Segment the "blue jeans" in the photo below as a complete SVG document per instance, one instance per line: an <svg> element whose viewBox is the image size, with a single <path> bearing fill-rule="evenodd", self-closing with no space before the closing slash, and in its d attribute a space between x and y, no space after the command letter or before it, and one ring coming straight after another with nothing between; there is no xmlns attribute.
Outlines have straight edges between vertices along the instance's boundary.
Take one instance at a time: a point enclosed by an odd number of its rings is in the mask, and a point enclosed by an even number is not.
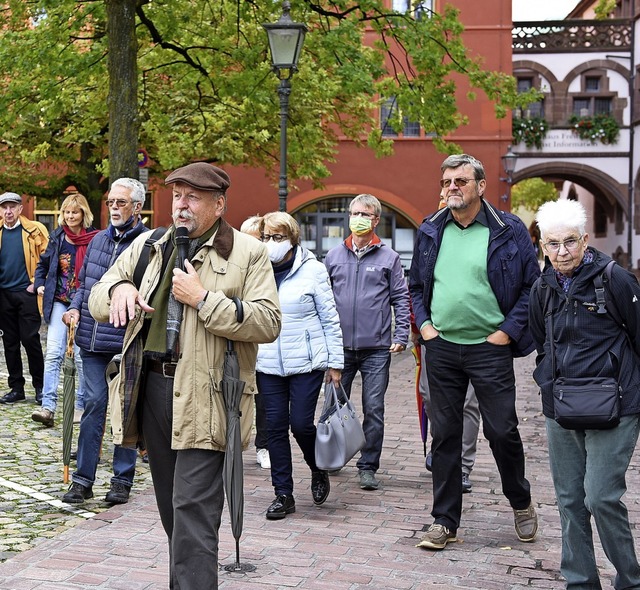
<svg viewBox="0 0 640 590"><path fill-rule="evenodd" d="M550 466L561 520L562 542L561 573L565 577L568 589L598 590L602 588L598 574L594 550L591 522L593 516L604 552L618 573L613 586L617 589L640 589L640 566L637 559L626 506L621 499L627 489L625 477L639 435L640 415L623 417L618 427L607 430L568 430L561 427L551 418L546 419Z"/></svg>
<svg viewBox="0 0 640 590"><path fill-rule="evenodd" d="M289 495L293 494L292 459L289 432L289 427L301 450L306 463L312 472L318 470L315 461L315 449L316 427L314 421L317 402L324 377L324 372L318 370L307 373L283 377L257 372L256 376L258 389L260 392L266 413L272 484L276 495Z"/></svg>
<svg viewBox="0 0 640 590"><path fill-rule="evenodd" d="M65 355L68 337L68 329L62 320L62 316L67 310L67 305L60 302L54 301L47 333L47 337L44 372L43 396L42 407L52 412L56 411L58 396L58 388L61 369ZM83 409L84 386L83 369L78 345L74 344L74 361L77 373L76 377L77 387L76 391L75 408Z"/></svg>
<svg viewBox="0 0 640 590"><path fill-rule="evenodd" d="M516 392L512 353L509 346L499 346L486 342L470 345L456 344L437 337L426 342L427 375L429 383L432 413L429 417L432 425L432 460L433 502L432 515L436 524L442 524L454 532L459 527L462 508L461 455L462 450L464 406L469 382L474 386L482 418L484 435L488 440L501 477L502 489L512 508L519 510L527 508L531 503L530 485L525 476L524 450L519 432L515 403Z"/></svg>
<svg viewBox="0 0 640 590"><path fill-rule="evenodd" d="M94 483L106 422L106 415L108 400L108 390L105 374L105 370L113 355L107 354L94 353L81 349L80 354L83 363L85 380L85 404L78 439L77 469L72 475L72 481L90 488ZM137 454L137 450L122 447L116 444L113 455L113 469L114 475L111 479L112 483L120 483L130 487L133 483Z"/></svg>
<svg viewBox="0 0 640 590"><path fill-rule="evenodd" d="M360 371L362 379L362 394L363 428L365 439L365 444L361 451L360 457L356 464L358 469L377 472L379 467L384 435L384 413L385 409L384 400L389 381L389 370L391 358L391 354L388 349L370 349L354 350L344 349L344 369L342 373L342 382L346 395L351 399L351 386L356 373Z"/></svg>

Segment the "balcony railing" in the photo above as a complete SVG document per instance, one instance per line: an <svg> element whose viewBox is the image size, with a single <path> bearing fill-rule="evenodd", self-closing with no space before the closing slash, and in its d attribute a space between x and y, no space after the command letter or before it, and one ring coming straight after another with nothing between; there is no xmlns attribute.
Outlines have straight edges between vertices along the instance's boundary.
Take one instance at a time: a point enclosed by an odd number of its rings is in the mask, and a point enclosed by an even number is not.
<svg viewBox="0 0 640 590"><path fill-rule="evenodd" d="M585 51L627 51L631 50L632 22L626 19L610 19L601 21L589 20L572 20L529 22L517 22L513 24L512 35L512 45L514 53L527 53Z"/></svg>

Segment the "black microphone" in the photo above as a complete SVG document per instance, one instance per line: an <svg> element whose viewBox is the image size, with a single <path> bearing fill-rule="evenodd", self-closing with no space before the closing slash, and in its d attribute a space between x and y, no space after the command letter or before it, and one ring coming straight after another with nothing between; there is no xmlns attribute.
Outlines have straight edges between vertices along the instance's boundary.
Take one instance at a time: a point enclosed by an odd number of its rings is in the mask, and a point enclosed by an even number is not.
<svg viewBox="0 0 640 590"><path fill-rule="evenodd" d="M185 271L184 264L188 254L189 243L188 228L181 226L176 228L175 239L177 250L176 264L175 267Z"/></svg>

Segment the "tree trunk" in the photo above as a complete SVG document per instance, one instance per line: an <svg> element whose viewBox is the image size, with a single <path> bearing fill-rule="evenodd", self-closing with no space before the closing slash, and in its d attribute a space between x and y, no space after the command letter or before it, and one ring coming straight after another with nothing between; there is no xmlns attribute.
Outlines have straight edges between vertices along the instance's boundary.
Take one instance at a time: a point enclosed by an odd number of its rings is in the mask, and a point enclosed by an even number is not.
<svg viewBox="0 0 640 590"><path fill-rule="evenodd" d="M105 0L107 16L109 90L108 108L109 112L109 184L121 177L138 178L138 147L139 125L137 94L137 42L135 24L135 10L137 0Z"/></svg>

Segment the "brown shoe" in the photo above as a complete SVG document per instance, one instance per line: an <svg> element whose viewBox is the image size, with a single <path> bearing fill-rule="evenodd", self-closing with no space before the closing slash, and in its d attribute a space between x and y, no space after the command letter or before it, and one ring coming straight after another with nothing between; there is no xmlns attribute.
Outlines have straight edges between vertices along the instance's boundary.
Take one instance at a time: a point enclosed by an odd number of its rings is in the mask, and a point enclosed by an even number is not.
<svg viewBox="0 0 640 590"><path fill-rule="evenodd" d="M515 530L520 541L525 542L530 542L534 541L538 530L538 521L536 512L533 504L530 504L528 508L521 510L514 510Z"/></svg>
<svg viewBox="0 0 640 590"><path fill-rule="evenodd" d="M38 422L42 424L46 427L54 427L54 412L44 408L39 408L33 412L31 417L33 421Z"/></svg>
<svg viewBox="0 0 640 590"><path fill-rule="evenodd" d="M448 543L457 541L456 533L451 531L443 525L434 523L429 528L416 547L437 550L441 550L445 548Z"/></svg>

